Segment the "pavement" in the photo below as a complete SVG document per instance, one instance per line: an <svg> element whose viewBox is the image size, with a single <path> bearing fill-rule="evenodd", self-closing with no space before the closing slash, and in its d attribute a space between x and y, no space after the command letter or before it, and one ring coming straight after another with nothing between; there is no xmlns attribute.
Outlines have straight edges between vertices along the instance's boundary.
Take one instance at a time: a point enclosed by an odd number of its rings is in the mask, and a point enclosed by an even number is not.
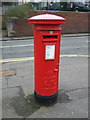
<svg viewBox="0 0 90 120"><path fill-rule="evenodd" d="M24 36L20 37L6 37L0 38L0 41L4 40L2 41L7 41L10 40L8 41L13 40L22 40L29 39L33 39L33 36ZM78 33L76 34L62 34L61 38L62 37L77 37L86 36L90 36L90 34L88 33Z"/></svg>
<svg viewBox="0 0 90 120"><path fill-rule="evenodd" d="M2 65L2 71L0 72L0 76L2 76L2 118L27 118L25 119L32 118L84 118L84 119L88 118L88 57L78 57L73 56L69 57L61 57L60 71L59 74L59 88L57 101L54 103L46 105L44 104L42 105L37 103L35 100L33 92L34 92L34 60L32 59L25 61L3 62ZM75 34L72 35L74 37L77 35ZM25 39L26 39L26 37L22 38ZM78 34L79 36L82 34ZM86 35L88 34L84 34L82 35ZM71 37L71 34L70 36L67 37ZM64 37L66 37L65 34ZM32 37L31 37L32 39L34 38ZM0 90L1 92L1 88Z"/></svg>

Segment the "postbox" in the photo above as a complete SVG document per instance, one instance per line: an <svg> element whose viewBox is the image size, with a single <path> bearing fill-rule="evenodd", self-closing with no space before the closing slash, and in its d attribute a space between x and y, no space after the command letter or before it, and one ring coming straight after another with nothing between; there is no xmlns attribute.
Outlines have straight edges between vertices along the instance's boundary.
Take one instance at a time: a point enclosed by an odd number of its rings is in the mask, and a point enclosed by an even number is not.
<svg viewBox="0 0 90 120"><path fill-rule="evenodd" d="M60 54L60 43L61 33L61 29L60 25L64 23L65 23L66 20L62 17L56 15L50 14L43 14L39 15L32 17L28 19L28 23L29 23L33 24L34 32L34 74L35 78L34 85L34 91L36 96L40 98L52 98L57 96L58 94L58 86L59 72Z"/></svg>

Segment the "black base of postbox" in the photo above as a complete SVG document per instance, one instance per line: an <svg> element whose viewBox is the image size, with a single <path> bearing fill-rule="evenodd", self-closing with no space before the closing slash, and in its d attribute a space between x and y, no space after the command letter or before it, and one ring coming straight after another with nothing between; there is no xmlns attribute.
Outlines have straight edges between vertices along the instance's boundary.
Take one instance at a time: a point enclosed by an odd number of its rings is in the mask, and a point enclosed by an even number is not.
<svg viewBox="0 0 90 120"><path fill-rule="evenodd" d="M43 96L38 94L35 92L34 93L36 102L41 105L45 105L48 106L52 104L56 103L58 95L58 92L55 94L47 96Z"/></svg>

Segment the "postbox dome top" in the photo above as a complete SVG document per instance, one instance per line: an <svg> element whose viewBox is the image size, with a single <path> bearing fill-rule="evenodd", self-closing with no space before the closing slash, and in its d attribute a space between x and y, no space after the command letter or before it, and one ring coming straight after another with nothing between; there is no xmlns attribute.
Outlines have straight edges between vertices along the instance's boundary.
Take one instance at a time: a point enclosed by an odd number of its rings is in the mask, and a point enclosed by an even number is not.
<svg viewBox="0 0 90 120"><path fill-rule="evenodd" d="M40 14L42 15L37 15L32 17L28 19L28 23L35 24L61 24L65 23L66 19L63 18L63 17L51 14Z"/></svg>

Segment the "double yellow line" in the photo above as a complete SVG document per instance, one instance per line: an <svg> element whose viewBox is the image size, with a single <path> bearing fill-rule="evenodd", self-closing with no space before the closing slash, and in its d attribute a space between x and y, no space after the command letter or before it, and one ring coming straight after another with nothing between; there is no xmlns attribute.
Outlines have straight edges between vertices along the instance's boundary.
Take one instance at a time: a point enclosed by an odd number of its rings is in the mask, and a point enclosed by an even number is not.
<svg viewBox="0 0 90 120"><path fill-rule="evenodd" d="M16 62L25 61L29 61L34 60L34 57L25 57L23 58L17 58L5 59L1 59L0 62L1 63ZM90 55L60 55L60 57L84 57L89 58L90 56Z"/></svg>
<svg viewBox="0 0 90 120"><path fill-rule="evenodd" d="M9 59L4 59L0 60L0 63L4 63L13 62L26 61L34 60L34 57L25 57L23 58L15 58L11 59L13 58Z"/></svg>
<svg viewBox="0 0 90 120"><path fill-rule="evenodd" d="M62 57L88 57L89 59L90 55L59 55Z"/></svg>

